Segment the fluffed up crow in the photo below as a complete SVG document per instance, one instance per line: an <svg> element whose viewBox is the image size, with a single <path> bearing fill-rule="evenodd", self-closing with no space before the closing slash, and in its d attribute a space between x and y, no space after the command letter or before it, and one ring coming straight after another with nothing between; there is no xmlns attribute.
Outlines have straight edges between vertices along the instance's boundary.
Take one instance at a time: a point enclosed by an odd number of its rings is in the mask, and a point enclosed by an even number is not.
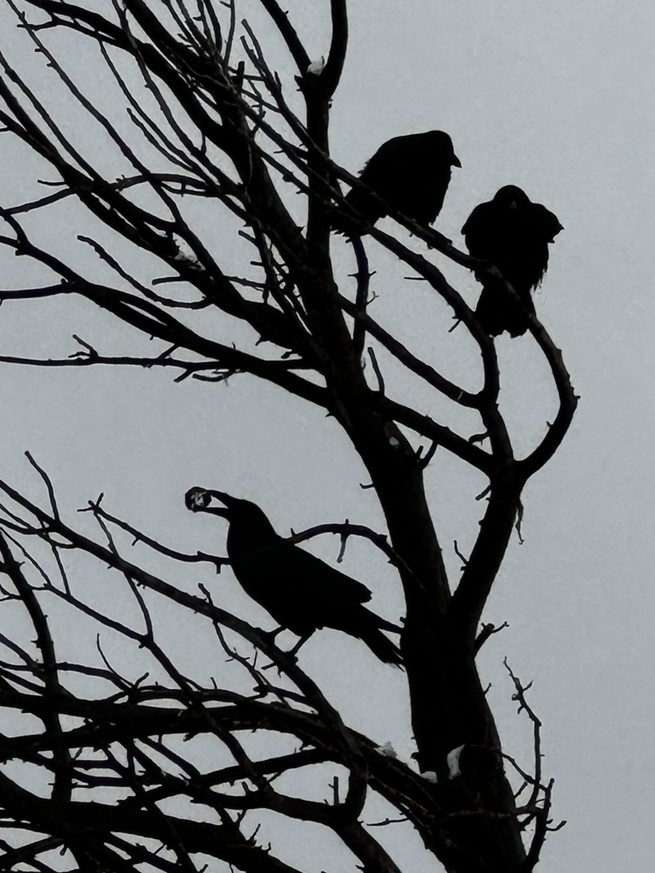
<svg viewBox="0 0 655 873"><path fill-rule="evenodd" d="M204 511L227 519L229 523L227 539L227 554L235 576L248 595L266 610L281 626L290 630L302 638L293 649L292 654L319 628L331 627L361 639L382 662L398 665L403 662L398 648L380 630L400 632L399 627L379 617L361 604L371 599L371 593L366 586L331 567L319 559L278 535L262 510L253 502L235 497L220 491L195 487L185 494L186 507L194 511ZM211 506L213 498L219 500L224 506Z"/></svg>
<svg viewBox="0 0 655 873"><path fill-rule="evenodd" d="M350 191L345 202L371 224L392 211L398 211L426 226L434 222L442 207L451 176L451 166L461 167L461 163L455 154L451 138L447 133L440 131L427 132L394 137L383 144L366 164L360 175L360 180L369 190L357 186ZM338 228L351 235L356 232L357 222L353 219L337 220Z"/></svg>
<svg viewBox="0 0 655 873"><path fill-rule="evenodd" d="M512 286L521 303L509 295L503 282L486 271L476 271L476 277L483 287L475 312L483 329L493 337L506 330L514 337L524 334L528 326L526 312L535 313L531 292L539 285L547 269L549 254L549 245L563 228L556 216L541 204L533 203L520 187L508 185L499 189L492 200L476 206L462 228L468 250L473 257L489 261Z"/></svg>

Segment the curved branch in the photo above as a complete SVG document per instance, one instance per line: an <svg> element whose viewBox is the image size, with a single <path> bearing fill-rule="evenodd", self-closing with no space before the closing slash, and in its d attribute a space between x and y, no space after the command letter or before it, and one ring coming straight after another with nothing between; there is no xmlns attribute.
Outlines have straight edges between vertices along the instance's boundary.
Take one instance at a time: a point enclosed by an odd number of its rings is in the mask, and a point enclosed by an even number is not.
<svg viewBox="0 0 655 873"><path fill-rule="evenodd" d="M368 313L364 312L354 303L341 295L337 298L344 311L353 316L361 327L365 329L376 339L401 363L431 386L462 406L477 409L481 407L481 399L480 394L473 394L464 390L444 377L430 365L415 356L399 341L391 334L378 324Z"/></svg>
<svg viewBox="0 0 655 873"><path fill-rule="evenodd" d="M331 97L336 89L340 79L345 61L348 38L348 28L347 5L346 0L331 0L332 38L326 64L319 77L321 86L326 97Z"/></svg>
<svg viewBox="0 0 655 873"><path fill-rule="evenodd" d="M305 73L310 63L310 59L292 24L289 21L288 13L283 11L277 0L260 0L261 4L268 13L274 22L280 34L284 40L293 58L301 75Z"/></svg>
<svg viewBox="0 0 655 873"><path fill-rule="evenodd" d="M575 393L561 353L539 321L530 312L526 312L531 333L542 350L552 373L559 399L559 409L543 440L527 457L517 462L517 472L524 482L548 462L564 439L572 420L579 398Z"/></svg>
<svg viewBox="0 0 655 873"><path fill-rule="evenodd" d="M345 844L361 862L361 870L365 873L402 873L400 869L380 843L371 836L359 822L352 822L340 827L336 831Z"/></svg>

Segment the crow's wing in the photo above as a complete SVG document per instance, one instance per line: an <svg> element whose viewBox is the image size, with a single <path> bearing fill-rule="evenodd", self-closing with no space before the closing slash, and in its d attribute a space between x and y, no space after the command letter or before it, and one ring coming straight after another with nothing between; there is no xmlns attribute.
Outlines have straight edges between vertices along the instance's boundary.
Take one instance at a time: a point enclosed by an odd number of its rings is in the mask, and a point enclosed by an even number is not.
<svg viewBox="0 0 655 873"><path fill-rule="evenodd" d="M498 216L493 203L488 202L480 204L473 209L469 217L463 226L461 231L464 236L467 247L472 256L482 259L489 259L493 255L498 232L497 228Z"/></svg>
<svg viewBox="0 0 655 873"><path fill-rule="evenodd" d="M383 144L367 162L360 174L359 180L371 190L353 188L346 197L346 202L354 209L359 212L370 222L374 223L386 213L384 206L378 199L379 196L384 200L393 202L398 190L404 188L403 172L402 145L398 141L397 137Z"/></svg>
<svg viewBox="0 0 655 873"><path fill-rule="evenodd" d="M371 599L371 592L365 585L341 572L305 550L279 537L274 546L275 558L286 578L289 586L295 588L310 588L315 596L319 597L324 592L327 597L338 600L343 603L365 603Z"/></svg>
<svg viewBox="0 0 655 873"><path fill-rule="evenodd" d="M361 181L370 186L376 188L386 180L390 171L397 170L407 156L407 152L412 150L407 148L406 142L410 137L395 137L382 144L365 165L360 175Z"/></svg>
<svg viewBox="0 0 655 873"><path fill-rule="evenodd" d="M309 553L275 535L231 555L231 564L236 577L246 592L263 607L281 624L300 634L332 623L336 614L359 606L370 599L371 593L366 586L340 572Z"/></svg>

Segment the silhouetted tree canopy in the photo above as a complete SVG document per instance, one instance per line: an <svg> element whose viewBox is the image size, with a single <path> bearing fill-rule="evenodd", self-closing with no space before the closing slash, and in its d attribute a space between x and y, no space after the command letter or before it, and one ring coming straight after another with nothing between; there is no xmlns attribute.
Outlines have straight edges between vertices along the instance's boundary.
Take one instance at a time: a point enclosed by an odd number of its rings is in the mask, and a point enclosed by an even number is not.
<svg viewBox="0 0 655 873"><path fill-rule="evenodd" d="M29 456L44 497L32 498L0 479L0 581L6 622L0 642L0 748L1 868L26 873L49 871L306 873L333 868L337 854L365 873L400 873L404 839L416 836L436 867L452 873L531 873L553 822L552 780L543 773L541 723L511 670L514 697L534 736L528 763L503 746L477 660L482 645L499 629L482 620L487 601L521 517L523 486L553 458L570 426L577 402L561 354L533 311L529 293L546 269L549 243L560 228L555 216L511 187L474 211L465 228L470 255L429 226L441 209L456 156L449 136L439 131L395 137L377 151L358 178L331 157L330 123L348 47L348 3L330 0L324 64L311 56L292 13L275 0L240 3L209 0L6 0L19 26L0 53L0 120L4 139L26 160L15 202L2 199L0 247L5 266L20 258L20 281L8 267L0 286L0 303L24 309L49 330L53 308L71 321L63 351L0 355L3 368L133 368L155 374L193 381L208 407L221 409L220 383L235 391L253 380L280 405L302 403L358 465L346 520L329 520L284 539L256 504L220 492L193 490L187 499L194 509L212 509L205 496L220 498L228 523L227 558L218 554L218 530L202 549L202 517L194 517L194 547L188 547L177 523L153 535L150 516L122 518L101 494L77 514L60 503L52 476ZM384 662L403 665L404 672L378 664L365 648L347 678L358 687L357 705L364 711L369 677L379 670L406 693L408 754L404 760L348 720L328 693L329 658L315 677L306 666L307 646L297 657L223 601L214 573L229 565L247 593L302 640L319 628L335 628L360 639ZM525 335L552 380L556 405L532 391L536 424L530 441L518 437L506 407L494 334L502 329ZM327 534L338 537L341 557L354 540L385 567L404 609L398 646L384 634L399 629L366 608L369 588L301 549L298 543ZM378 300L400 284L429 295L428 353L409 346L419 307L409 300L391 317ZM448 468L469 512L459 542L449 550L450 505L431 502ZM185 463L201 443L223 459L205 407L189 419ZM271 428L262 403L234 448L248 465L251 439L265 441ZM319 833L330 847L301 872L297 853ZM359 521L361 488L375 507L378 529ZM293 480L294 470L267 466L264 488ZM92 342L84 331L90 311L112 327ZM335 233L335 215L363 226L349 241ZM295 514L275 493L266 507L290 520ZM471 269L491 302L475 308ZM398 705L390 693L376 722L384 732L385 715ZM388 213L392 232L374 224ZM467 361L457 369L453 348Z"/></svg>

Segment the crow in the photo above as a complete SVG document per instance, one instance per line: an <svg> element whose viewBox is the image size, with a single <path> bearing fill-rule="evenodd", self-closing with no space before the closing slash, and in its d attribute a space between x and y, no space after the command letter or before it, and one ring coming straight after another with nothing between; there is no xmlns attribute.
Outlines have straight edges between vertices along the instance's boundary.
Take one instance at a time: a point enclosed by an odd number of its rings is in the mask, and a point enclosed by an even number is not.
<svg viewBox="0 0 655 873"><path fill-rule="evenodd" d="M369 160L360 174L360 182L368 188L354 187L345 198L345 202L371 224L392 211L398 211L426 226L434 222L442 207L451 176L451 166L461 167L461 163L455 154L451 138L447 133L440 131L427 132L394 137L383 144ZM339 229L352 235L358 225L353 218L338 218Z"/></svg>
<svg viewBox="0 0 655 873"><path fill-rule="evenodd" d="M549 245L563 228L556 216L541 204L533 203L520 187L508 185L499 189L491 201L480 204L474 208L462 229L468 250L473 257L489 261L512 286L519 298L520 303L509 294L502 280L482 270L476 271L476 277L483 287L475 312L483 329L493 337L506 330L514 337L523 335L528 328L527 312L534 314L534 306L530 292L540 284L547 269L549 254Z"/></svg>
<svg viewBox="0 0 655 873"><path fill-rule="evenodd" d="M228 519L227 552L234 575L248 595L267 611L282 627L290 630L301 638L289 654L294 654L318 628L331 627L361 639L382 662L399 665L403 662L398 648L380 630L400 632L401 628L379 617L361 604L370 600L372 594L366 586L331 567L319 559L278 535L261 508L251 501L234 497L224 492L196 487L189 490L185 496L186 507L193 511L204 511ZM224 507L210 507L212 497L220 500Z"/></svg>

